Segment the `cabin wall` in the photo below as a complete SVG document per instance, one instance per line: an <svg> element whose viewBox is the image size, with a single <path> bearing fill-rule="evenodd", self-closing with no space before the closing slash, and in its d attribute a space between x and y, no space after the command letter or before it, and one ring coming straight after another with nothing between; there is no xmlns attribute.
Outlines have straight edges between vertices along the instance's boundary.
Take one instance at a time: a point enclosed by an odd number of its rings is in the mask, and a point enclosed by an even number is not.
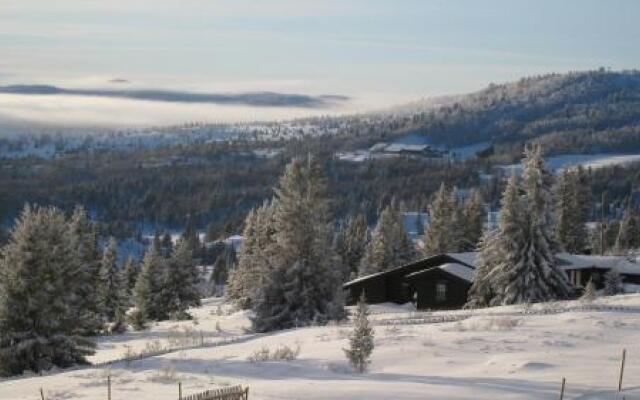
<svg viewBox="0 0 640 400"><path fill-rule="evenodd" d="M403 275L397 275L395 276L391 276L386 282L386 290L388 301L390 301L399 304L403 304L411 301L411 295L410 286L405 280Z"/></svg>
<svg viewBox="0 0 640 400"><path fill-rule="evenodd" d="M428 272L410 280L411 291L416 293L416 307L419 309L457 309L462 308L467 301L468 291L472 284L442 271L438 269ZM444 300L437 299L437 286L440 282L446 286L446 295Z"/></svg>
<svg viewBox="0 0 640 400"><path fill-rule="evenodd" d="M346 304L348 305L352 305L356 304L362 293L364 291L366 298L368 304L375 304L389 301L387 297L386 283L384 277L373 278L351 286L347 289Z"/></svg>

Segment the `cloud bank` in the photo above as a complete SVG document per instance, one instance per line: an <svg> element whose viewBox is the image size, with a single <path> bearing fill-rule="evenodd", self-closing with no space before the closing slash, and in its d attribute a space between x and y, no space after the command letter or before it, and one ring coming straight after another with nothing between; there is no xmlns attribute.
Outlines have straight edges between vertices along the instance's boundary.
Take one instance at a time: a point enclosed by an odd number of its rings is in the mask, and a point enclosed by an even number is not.
<svg viewBox="0 0 640 400"><path fill-rule="evenodd" d="M223 105L240 105L256 107L286 107L309 108L330 108L348 100L347 96L333 95L309 96L311 95L270 92L226 93L203 93L171 90L149 89L124 89L120 90L104 89L71 89L58 87L50 85L9 85L0 87L0 93L28 95L48 95L97 97L182 103L203 103Z"/></svg>

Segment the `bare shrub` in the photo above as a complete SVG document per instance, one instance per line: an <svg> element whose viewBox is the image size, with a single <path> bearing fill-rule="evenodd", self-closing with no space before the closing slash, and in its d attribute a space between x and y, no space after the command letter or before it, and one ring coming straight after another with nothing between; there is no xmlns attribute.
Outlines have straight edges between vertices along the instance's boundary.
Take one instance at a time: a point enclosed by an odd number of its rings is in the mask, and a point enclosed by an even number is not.
<svg viewBox="0 0 640 400"><path fill-rule="evenodd" d="M148 354L152 354L162 352L164 349L160 340L159 339L155 339L150 341L145 342L145 347L142 351L142 354L146 355Z"/></svg>
<svg viewBox="0 0 640 400"><path fill-rule="evenodd" d="M299 355L301 349L299 344L296 344L296 347L294 348L287 345L281 345L273 350L269 349L268 347L264 346L256 350L246 359L253 363L259 362L276 361L291 361L296 359Z"/></svg>
<svg viewBox="0 0 640 400"><path fill-rule="evenodd" d="M123 357L125 361L125 365L128 366L130 365L132 360L137 356L137 354L129 345L125 345L125 350L123 356Z"/></svg>
<svg viewBox="0 0 640 400"><path fill-rule="evenodd" d="M172 363L168 363L159 368L154 375L148 378L151 382L168 383L174 383L178 382L179 378L175 367Z"/></svg>
<svg viewBox="0 0 640 400"><path fill-rule="evenodd" d="M174 348L194 346L199 345L201 341L201 336L199 332L195 330L195 328L188 326L183 326L181 329L176 326L170 328L169 333L167 340L170 347Z"/></svg>
<svg viewBox="0 0 640 400"><path fill-rule="evenodd" d="M502 317L498 317L482 319L475 319L457 322L448 328L442 330L455 332L476 331L502 331L511 330L522 323L521 319L506 316Z"/></svg>

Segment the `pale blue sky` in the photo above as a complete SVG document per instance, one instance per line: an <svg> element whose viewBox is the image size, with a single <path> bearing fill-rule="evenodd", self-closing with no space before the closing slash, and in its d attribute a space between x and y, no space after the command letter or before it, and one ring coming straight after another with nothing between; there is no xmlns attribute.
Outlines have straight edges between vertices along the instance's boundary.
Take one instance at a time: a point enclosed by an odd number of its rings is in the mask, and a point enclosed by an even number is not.
<svg viewBox="0 0 640 400"><path fill-rule="evenodd" d="M110 77L126 78L137 86L216 91L268 90L315 94L331 93L353 96L358 104L380 106L431 96L466 92L479 89L491 82L502 82L533 74L598 68L629 69L640 66L640 22L640 0L326 0L107 0L0 0L0 83L51 83L69 86L104 86Z"/></svg>

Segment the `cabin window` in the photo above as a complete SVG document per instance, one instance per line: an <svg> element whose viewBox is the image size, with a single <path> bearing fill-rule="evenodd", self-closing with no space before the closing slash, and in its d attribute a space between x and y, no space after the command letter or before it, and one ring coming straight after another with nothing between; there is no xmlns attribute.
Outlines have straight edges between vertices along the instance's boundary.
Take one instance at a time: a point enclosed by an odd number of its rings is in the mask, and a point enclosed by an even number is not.
<svg viewBox="0 0 640 400"><path fill-rule="evenodd" d="M442 282L438 282L436 285L436 301L441 302L445 301L446 299L447 286L446 283Z"/></svg>

